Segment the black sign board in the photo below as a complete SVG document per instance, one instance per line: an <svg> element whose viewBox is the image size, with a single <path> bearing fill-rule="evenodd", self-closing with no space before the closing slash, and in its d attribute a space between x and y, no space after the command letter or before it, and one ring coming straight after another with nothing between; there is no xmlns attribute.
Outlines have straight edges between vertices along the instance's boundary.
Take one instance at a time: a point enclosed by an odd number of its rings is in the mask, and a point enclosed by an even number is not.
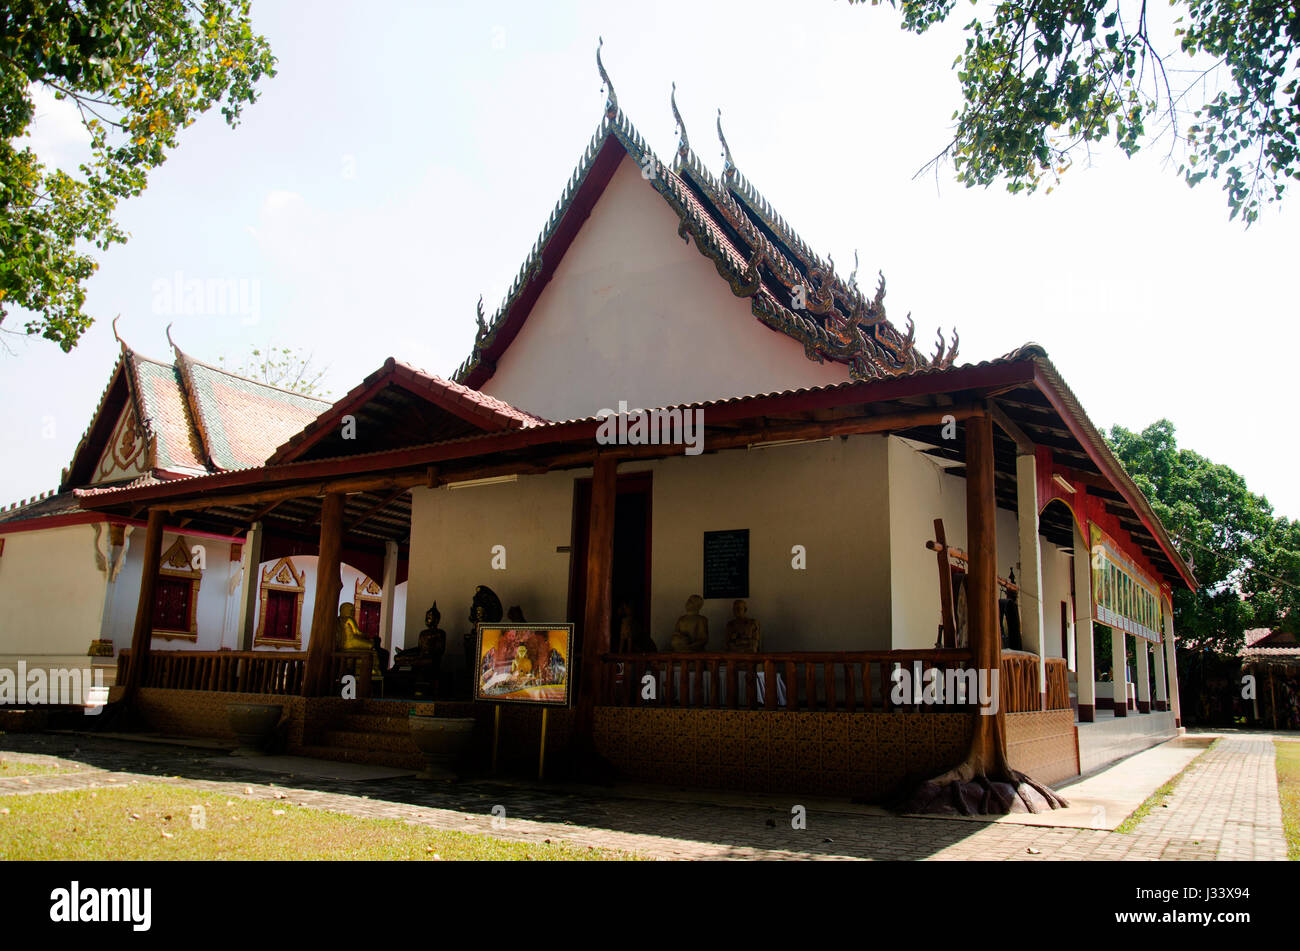
<svg viewBox="0 0 1300 951"><path fill-rule="evenodd" d="M749 529L704 532L703 570L703 595L704 599L731 599L748 597Z"/></svg>

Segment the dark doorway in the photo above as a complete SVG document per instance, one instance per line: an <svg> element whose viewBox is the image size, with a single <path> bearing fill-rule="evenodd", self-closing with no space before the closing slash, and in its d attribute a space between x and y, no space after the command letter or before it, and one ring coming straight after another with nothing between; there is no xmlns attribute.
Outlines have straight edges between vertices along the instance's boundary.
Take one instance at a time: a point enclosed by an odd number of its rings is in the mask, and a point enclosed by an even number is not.
<svg viewBox="0 0 1300 951"><path fill-rule="evenodd" d="M652 473L634 473L621 476L617 479L613 549L613 571L610 626L612 651L617 649L620 625L619 612L621 604L629 604L634 623L641 633L654 636L650 630ZM587 546L591 499L591 478L575 480L572 556L568 616L574 624L578 643L582 643L584 614L586 599Z"/></svg>

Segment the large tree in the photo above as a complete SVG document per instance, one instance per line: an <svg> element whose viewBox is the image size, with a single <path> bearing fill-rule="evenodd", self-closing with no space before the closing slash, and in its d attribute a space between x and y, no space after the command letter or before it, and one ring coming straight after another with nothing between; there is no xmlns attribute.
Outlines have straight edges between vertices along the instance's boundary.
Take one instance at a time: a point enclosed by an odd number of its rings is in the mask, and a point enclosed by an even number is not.
<svg viewBox="0 0 1300 951"><path fill-rule="evenodd" d="M1275 627L1300 623L1300 524L1275 515L1266 499L1250 491L1243 477L1227 466L1214 463L1194 451L1177 447L1173 423L1163 419L1136 433L1115 425L1107 437L1112 449L1149 500L1184 555L1192 561L1200 588L1196 591L1179 590L1174 594L1175 624L1180 643L1230 658L1243 646L1243 631L1253 627Z"/></svg>
<svg viewBox="0 0 1300 951"><path fill-rule="evenodd" d="M238 123L243 107L257 99L256 84L263 75L273 75L275 61L264 38L252 32L248 0L16 0L0 8L0 329L12 309L25 316L24 333L46 337L68 352L93 320L84 310L85 283L98 266L88 246L103 250L128 238L113 218L118 200L141 193L149 175L177 145L179 132L216 105L232 127ZM33 132L38 89L75 105L88 139L89 158L75 172L47 166L24 138Z"/></svg>
<svg viewBox="0 0 1300 951"><path fill-rule="evenodd" d="M1294 0L1174 0L1158 6L1141 0L972 0L978 15L965 25L966 43L955 62L963 98L952 139L934 161L950 158L959 181L973 187L1004 180L1012 193L1054 183L1083 147L1110 139L1129 156L1165 136L1189 186L1209 178L1222 179L1232 216L1254 222L1262 205L1280 198L1290 180L1300 177L1300 89L1300 17ZM958 7L956 0L888 0L902 15L902 28L919 34L948 19Z"/></svg>

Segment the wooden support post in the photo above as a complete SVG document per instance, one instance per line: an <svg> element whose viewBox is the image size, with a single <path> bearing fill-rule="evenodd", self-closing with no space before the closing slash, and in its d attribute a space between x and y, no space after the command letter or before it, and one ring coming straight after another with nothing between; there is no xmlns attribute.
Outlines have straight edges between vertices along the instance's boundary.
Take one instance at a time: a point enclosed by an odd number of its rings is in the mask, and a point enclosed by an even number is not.
<svg viewBox="0 0 1300 951"><path fill-rule="evenodd" d="M388 539L385 543L385 553L381 586L381 602L379 632L382 646L390 651L397 647L406 647L405 643L398 645L392 644L393 615L397 582L397 573L399 553L399 545L394 541Z"/></svg>
<svg viewBox="0 0 1300 951"><path fill-rule="evenodd" d="M262 522L254 521L245 534L241 555L241 584L239 608L238 649L242 651L252 651L255 634L255 622L260 594L260 568L262 544L264 532Z"/></svg>
<svg viewBox="0 0 1300 951"><path fill-rule="evenodd" d="M941 628L942 646L947 649L956 648L955 619L951 567L948 547L944 524L942 518L936 518L934 522L935 540L926 544L929 549L936 551L938 568L941 609Z"/></svg>
<svg viewBox="0 0 1300 951"><path fill-rule="evenodd" d="M1081 723L1095 722L1096 700L1091 560L1088 540L1076 523L1073 528L1074 540L1072 565L1075 620L1075 640L1076 680L1078 696L1078 718Z"/></svg>
<svg viewBox="0 0 1300 951"><path fill-rule="evenodd" d="M969 571L966 577L967 597L966 604L972 661L1001 691L1002 653L1002 631L997 619L997 503L993 462L993 424L989 416L975 416L966 421L966 536ZM1006 732L1005 705L998 697L996 715L975 714L975 732L971 742L972 757L979 772L1001 773L1006 764Z"/></svg>
<svg viewBox="0 0 1300 951"><path fill-rule="evenodd" d="M342 585L339 571L342 542L342 522L345 496L341 493L332 493L325 496L322 506L315 595L305 670L303 696L320 696L329 688L330 668L339 608L339 597Z"/></svg>
<svg viewBox="0 0 1300 951"><path fill-rule="evenodd" d="M165 513L159 509L150 509L148 515L140 590L131 645L131 652L123 700L129 703L142 683L144 669L148 662L153 632L153 612L156 595L156 586L160 565Z"/></svg>
<svg viewBox="0 0 1300 951"><path fill-rule="evenodd" d="M996 510L994 444L991 418L979 415L966 421L966 501L968 552L968 632L973 664L1001 688L1001 635L998 614L998 593L996 570ZM1006 764L1004 705L999 697L996 716L976 712L972 748L973 760L978 772L1001 772Z"/></svg>
<svg viewBox="0 0 1300 951"><path fill-rule="evenodd" d="M1038 531L1039 513L1037 494L1036 460L1031 446L1029 452L1019 451L1016 460L1016 480L1020 570L1018 600L1021 619L1021 632L1025 648L1034 650L1038 656L1039 710L1047 710L1046 653L1042 591L1041 543Z"/></svg>
<svg viewBox="0 0 1300 951"><path fill-rule="evenodd" d="M575 723L579 736L590 737L594 726L594 709L599 682L601 655L609 651L612 607L612 571L617 472L618 460L598 454L595 461L591 490L591 502L586 559L586 598L582 639L582 677L580 682ZM671 694L671 679L666 688Z"/></svg>

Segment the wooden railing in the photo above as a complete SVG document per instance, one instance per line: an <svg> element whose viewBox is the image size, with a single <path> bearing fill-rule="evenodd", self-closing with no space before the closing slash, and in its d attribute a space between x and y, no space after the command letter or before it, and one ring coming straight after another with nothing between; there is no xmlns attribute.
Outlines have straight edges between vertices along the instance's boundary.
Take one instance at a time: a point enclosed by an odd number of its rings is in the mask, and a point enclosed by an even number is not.
<svg viewBox="0 0 1300 951"><path fill-rule="evenodd" d="M605 654L601 661L600 703L617 706L652 706L850 712L878 709L941 710L959 708L955 703L923 704L920 696L911 697L913 702L902 706L893 702L894 671L900 664L912 679L919 662L924 685L926 670L959 670L970 666L971 653L966 650L927 649L910 651L765 653L755 655L704 653Z"/></svg>
<svg viewBox="0 0 1300 951"><path fill-rule="evenodd" d="M302 694L307 652L233 651L150 651L141 686L154 688L289 695ZM373 651L333 651L330 660L331 677L329 690L333 692L340 687L344 675L355 675L356 697L361 698L372 696L372 673ZM124 650L118 655L117 683L126 683L130 651Z"/></svg>
<svg viewBox="0 0 1300 951"><path fill-rule="evenodd" d="M932 679L929 670L937 670L948 685L947 671L969 670L971 658L969 650L929 650L868 652L808 652L743 655L723 653L604 654L599 700L606 705L848 712L877 710L942 711L969 709L979 684L966 681L955 698L949 690L940 703L928 702L913 689L906 703L895 703L894 671L901 667L909 675L909 688ZM1001 664L1000 703L1007 714L1041 710L1037 654L1004 651ZM1066 664L1062 658L1046 658L1048 710L1070 708ZM921 677L915 676L919 662Z"/></svg>
<svg viewBox="0 0 1300 951"><path fill-rule="evenodd" d="M141 686L157 688L288 695L301 694L306 657L306 652L212 651L150 651L141 682ZM131 651L123 649L118 656L117 682L125 684Z"/></svg>
<svg viewBox="0 0 1300 951"><path fill-rule="evenodd" d="M1001 661L1001 695L1006 713L1035 712L1042 708L1041 688L1038 673L1038 656L1034 653L1003 651ZM1046 710L1070 709L1067 666L1064 658L1045 658L1047 704Z"/></svg>

